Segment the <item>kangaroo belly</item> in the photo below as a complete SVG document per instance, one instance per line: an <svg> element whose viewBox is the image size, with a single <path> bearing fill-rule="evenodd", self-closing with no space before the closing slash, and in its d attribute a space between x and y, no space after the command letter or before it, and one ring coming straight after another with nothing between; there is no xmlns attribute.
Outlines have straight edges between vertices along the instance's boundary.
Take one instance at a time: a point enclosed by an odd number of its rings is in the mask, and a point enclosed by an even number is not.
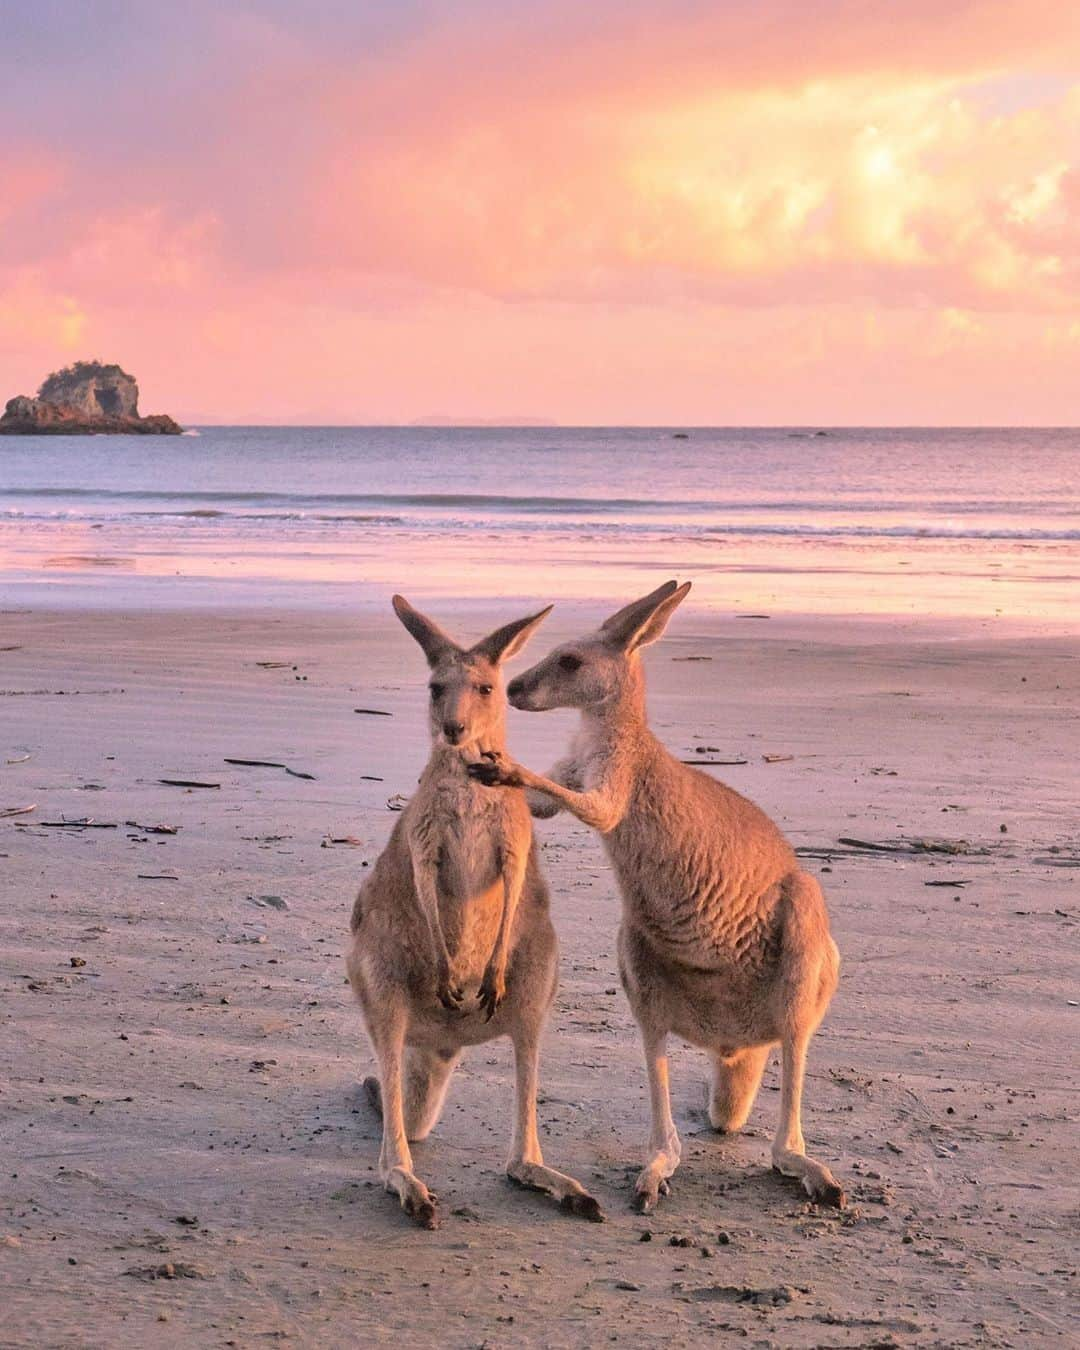
<svg viewBox="0 0 1080 1350"><path fill-rule="evenodd" d="M692 852L666 866L654 855L643 858L639 847L626 852L613 847L610 851L621 888L625 920L648 937L654 948L673 964L719 973L732 980L739 973L757 977L776 960L779 952L778 929L781 882L754 868L740 869L705 865L695 868Z"/></svg>
<svg viewBox="0 0 1080 1350"><path fill-rule="evenodd" d="M773 994L775 979L762 979L759 973L739 964L704 969L687 966L682 959L670 957L668 946L655 944L648 933L626 920L619 931L619 972L637 1022L673 1032L689 1043L724 1054L752 1045L773 1043L780 1035Z"/></svg>
<svg viewBox="0 0 1080 1350"><path fill-rule="evenodd" d="M482 888L463 895L440 895L440 918L451 962L451 972L457 982L467 987L478 985L494 948L503 909L503 885L500 878Z"/></svg>

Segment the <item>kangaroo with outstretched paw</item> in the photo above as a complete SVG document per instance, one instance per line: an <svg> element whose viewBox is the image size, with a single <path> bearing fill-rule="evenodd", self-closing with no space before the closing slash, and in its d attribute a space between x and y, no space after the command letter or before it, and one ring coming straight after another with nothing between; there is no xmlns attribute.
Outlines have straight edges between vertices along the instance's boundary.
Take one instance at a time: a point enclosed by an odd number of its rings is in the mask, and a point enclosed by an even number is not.
<svg viewBox="0 0 1080 1350"><path fill-rule="evenodd" d="M502 627L467 650L399 596L393 597L394 611L425 653L430 669L431 754L418 785L354 904L347 967L378 1062L379 1077L364 1084L383 1119L380 1177L415 1222L428 1229L438 1227L437 1199L415 1174L408 1141L424 1140L440 1116L450 1076L463 1048L509 1035L515 1054L516 1110L507 1174L515 1183L553 1195L566 1210L599 1222L603 1217L597 1202L575 1179L545 1166L537 1133L536 1112L540 1036L557 987L557 940L549 915L549 899L536 854L528 806L519 791L490 792L468 776L467 765L483 753L500 754L505 750L505 701L500 665L520 649L550 609Z"/></svg>
<svg viewBox="0 0 1080 1350"><path fill-rule="evenodd" d="M801 1102L808 1046L838 984L839 958L819 883L802 870L781 831L758 807L728 787L673 757L648 728L640 649L659 638L691 585L671 581L608 618L597 632L560 646L507 686L512 707L536 712L567 706L581 710L581 726L569 753L546 778L496 754L473 766L469 772L486 785L525 788L534 814L547 817L564 808L600 832L620 885L624 910L617 943L622 982L643 1038L650 1092L652 1124L648 1158L635 1186L640 1210L653 1210L679 1163L681 1146L671 1112L666 1044L670 1032L709 1052L713 1065L708 1117L717 1130L736 1131L747 1121L771 1049L779 1043L782 1056L781 1122L771 1150L775 1169L798 1180L813 1201L843 1207L844 1192L826 1165L807 1156L801 1125Z"/></svg>

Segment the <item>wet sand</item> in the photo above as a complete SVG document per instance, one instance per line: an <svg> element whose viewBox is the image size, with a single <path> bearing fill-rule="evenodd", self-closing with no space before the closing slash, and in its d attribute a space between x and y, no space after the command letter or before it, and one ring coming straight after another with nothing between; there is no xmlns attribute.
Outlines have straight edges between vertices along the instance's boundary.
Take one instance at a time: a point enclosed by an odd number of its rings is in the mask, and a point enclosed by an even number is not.
<svg viewBox="0 0 1080 1350"><path fill-rule="evenodd" d="M646 1220L628 1205L647 1134L647 1097L637 1038L614 968L618 897L597 837L567 817L536 823L562 947L561 988L546 1037L540 1117L547 1162L580 1177L606 1209L605 1226L576 1221L502 1179L513 1102L508 1044L498 1042L465 1055L440 1126L415 1152L417 1172L439 1195L445 1223L435 1234L415 1230L376 1180L379 1127L357 1087L373 1063L341 964L352 894L394 823L387 800L410 791L425 757L422 661L393 616L78 612L0 614L0 812L33 804L33 812L0 818L0 1075L0 1341L4 1346L357 1345L480 1346L705 1343L799 1346L1073 1345L1080 1327L1068 1290L1076 1269L1078 790L1075 756L1080 638L966 634L795 619L741 622L682 612L648 659L653 724L674 751L749 761L713 770L774 814L824 883L844 964L840 990L813 1047L804 1113L808 1145L848 1186L847 1212L818 1211L767 1166L779 1095L774 1062L746 1132L721 1140L704 1117L705 1057L677 1044L671 1070L684 1158L668 1199ZM570 716L510 714L510 744L523 761L546 768L574 725ZM973 853L878 853L837 845L839 840L964 839ZM473 608L458 627L477 634L512 613ZM557 611L533 643L536 654L571 631ZM278 761L315 777L223 763L226 757ZM114 829L48 826L89 817ZM164 778L220 784L206 789L162 785Z"/></svg>

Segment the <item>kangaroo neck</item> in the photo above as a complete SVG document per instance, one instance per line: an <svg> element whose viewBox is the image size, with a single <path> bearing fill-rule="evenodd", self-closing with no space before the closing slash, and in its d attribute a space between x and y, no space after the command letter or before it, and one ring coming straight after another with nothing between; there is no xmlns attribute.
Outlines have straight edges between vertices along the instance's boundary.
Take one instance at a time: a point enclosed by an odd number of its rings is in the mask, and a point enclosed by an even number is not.
<svg viewBox="0 0 1080 1350"><path fill-rule="evenodd" d="M619 739L631 743L638 742L648 731L644 677L639 658L630 657L630 667L618 691L602 703L582 710L582 723L585 728L606 737L617 734Z"/></svg>

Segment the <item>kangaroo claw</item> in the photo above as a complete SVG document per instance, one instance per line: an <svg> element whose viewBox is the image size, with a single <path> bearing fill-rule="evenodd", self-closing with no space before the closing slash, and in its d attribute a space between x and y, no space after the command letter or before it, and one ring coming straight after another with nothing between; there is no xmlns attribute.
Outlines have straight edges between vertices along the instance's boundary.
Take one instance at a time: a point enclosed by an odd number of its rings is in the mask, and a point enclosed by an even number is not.
<svg viewBox="0 0 1080 1350"><path fill-rule="evenodd" d="M440 985L437 991L437 997L442 1006L450 1011L460 1011L464 998L464 991L452 984Z"/></svg>
<svg viewBox="0 0 1080 1350"><path fill-rule="evenodd" d="M564 1212L584 1218L590 1222L601 1223L605 1222L605 1217L597 1200L589 1194L584 1192L567 1194L560 1202L560 1207Z"/></svg>
<svg viewBox="0 0 1080 1350"><path fill-rule="evenodd" d="M485 976L478 992L479 1007L486 1012L485 1020L490 1021L505 998L506 994L505 983L497 977Z"/></svg>
<svg viewBox="0 0 1080 1350"><path fill-rule="evenodd" d="M502 1001L502 997L498 995L493 991L485 992L481 991L479 998L479 1006L485 1013L485 1021L490 1021L500 1005Z"/></svg>
<svg viewBox="0 0 1080 1350"><path fill-rule="evenodd" d="M421 1201L410 1201L405 1205L406 1212L420 1228L432 1231L439 1227L440 1217L433 1196Z"/></svg>
<svg viewBox="0 0 1080 1350"><path fill-rule="evenodd" d="M643 1184L640 1177L635 1191L634 1204L636 1209L643 1214L647 1214L655 1210L661 1197L670 1194L669 1182L661 1177L654 1186L647 1181Z"/></svg>

